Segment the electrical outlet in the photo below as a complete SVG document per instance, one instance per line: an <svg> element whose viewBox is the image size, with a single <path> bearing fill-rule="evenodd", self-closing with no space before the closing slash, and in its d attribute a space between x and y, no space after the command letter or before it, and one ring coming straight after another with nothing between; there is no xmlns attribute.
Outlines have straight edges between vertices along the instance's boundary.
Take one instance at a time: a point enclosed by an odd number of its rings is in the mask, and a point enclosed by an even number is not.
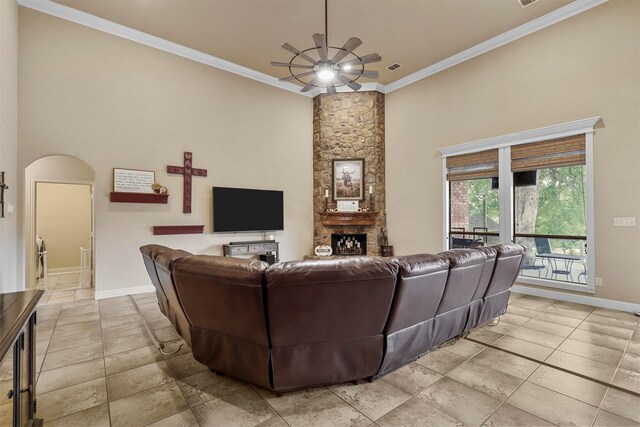
<svg viewBox="0 0 640 427"><path fill-rule="evenodd" d="M599 287L603 286L603 278L601 277L596 277L596 286L601 286Z"/></svg>
<svg viewBox="0 0 640 427"><path fill-rule="evenodd" d="M634 217L614 217L614 226L625 227L635 227L636 225L636 218Z"/></svg>

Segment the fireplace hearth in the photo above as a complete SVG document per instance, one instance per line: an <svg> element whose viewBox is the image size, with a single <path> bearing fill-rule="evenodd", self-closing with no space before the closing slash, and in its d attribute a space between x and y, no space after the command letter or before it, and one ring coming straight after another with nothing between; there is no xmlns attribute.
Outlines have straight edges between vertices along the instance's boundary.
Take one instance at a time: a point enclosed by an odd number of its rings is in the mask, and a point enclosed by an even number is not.
<svg viewBox="0 0 640 427"><path fill-rule="evenodd" d="M367 255L367 234L331 234L331 244L334 255L343 256L352 256Z"/></svg>

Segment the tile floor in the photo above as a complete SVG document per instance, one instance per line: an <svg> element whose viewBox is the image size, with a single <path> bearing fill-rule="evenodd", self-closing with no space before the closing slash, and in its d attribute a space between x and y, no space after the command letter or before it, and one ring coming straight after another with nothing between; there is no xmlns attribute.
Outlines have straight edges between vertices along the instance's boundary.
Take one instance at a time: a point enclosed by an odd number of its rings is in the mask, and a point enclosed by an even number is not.
<svg viewBox="0 0 640 427"><path fill-rule="evenodd" d="M82 276L79 271L74 272L62 273L52 273L47 276L47 284L45 293L40 301L44 304L51 303L65 303L75 301L90 299L94 299L94 288L88 286L88 280L91 273L86 273ZM44 283L43 279L38 279L38 287L44 289Z"/></svg>
<svg viewBox="0 0 640 427"><path fill-rule="evenodd" d="M278 399L274 393L225 376L217 376L193 359L190 349L183 344L178 354L163 356L153 345L134 306L134 299L152 330L172 349L184 343L157 307L155 295L147 294L99 300L52 301L53 295L38 308L37 355L38 375L38 416L44 419L46 426L311 426L349 426L353 425L406 426L484 425L493 426L548 425L615 426L640 425L640 397L465 339L437 350L373 383L339 385L286 394ZM514 294L508 312L497 326L486 326L472 333L470 338L550 363L636 391L640 391L640 330L637 317L631 314L533 297ZM6 397L6 367L0 366L0 405L8 404ZM0 426L7 422L0 417Z"/></svg>

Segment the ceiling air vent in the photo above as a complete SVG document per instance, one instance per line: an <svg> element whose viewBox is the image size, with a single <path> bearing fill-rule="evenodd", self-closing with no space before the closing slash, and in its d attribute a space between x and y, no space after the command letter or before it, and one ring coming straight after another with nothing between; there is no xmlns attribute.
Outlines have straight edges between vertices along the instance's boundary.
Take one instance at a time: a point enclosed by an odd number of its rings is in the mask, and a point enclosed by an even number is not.
<svg viewBox="0 0 640 427"><path fill-rule="evenodd" d="M393 71L394 71L402 67L402 65L397 63L393 63L387 67L388 70ZM524 1L526 0L522 0Z"/></svg>
<svg viewBox="0 0 640 427"><path fill-rule="evenodd" d="M518 0L518 1L522 7L525 7L533 3L538 0Z"/></svg>

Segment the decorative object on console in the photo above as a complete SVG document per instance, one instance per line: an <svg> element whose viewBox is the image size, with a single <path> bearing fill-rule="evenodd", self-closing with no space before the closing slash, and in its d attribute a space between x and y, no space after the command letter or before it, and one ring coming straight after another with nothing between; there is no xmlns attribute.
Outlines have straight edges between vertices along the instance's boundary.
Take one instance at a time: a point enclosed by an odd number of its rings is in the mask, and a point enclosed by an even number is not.
<svg viewBox="0 0 640 427"><path fill-rule="evenodd" d="M168 189L158 183L154 182L151 186L152 189L154 194L165 195L169 194L168 193Z"/></svg>
<svg viewBox="0 0 640 427"><path fill-rule="evenodd" d="M364 158L355 158L351 159L333 159L333 197L335 201L344 200L364 200L364 179L363 172L365 168L364 162Z"/></svg>
<svg viewBox="0 0 640 427"><path fill-rule="evenodd" d="M337 211L340 212L355 212L359 211L359 202L357 201L337 201Z"/></svg>
<svg viewBox="0 0 640 427"><path fill-rule="evenodd" d="M324 257L325 256L331 256L333 253L331 246L324 244L315 247L314 252L316 256Z"/></svg>
<svg viewBox="0 0 640 427"><path fill-rule="evenodd" d="M4 198L4 191L10 188L5 184L5 172L3 171L1 172L0 173L0 218L4 218L5 217L4 206L5 205Z"/></svg>
<svg viewBox="0 0 640 427"><path fill-rule="evenodd" d="M192 168L192 160L193 156L191 152L184 152L183 167L175 166L167 166L167 173L174 174L179 174L183 175L183 213L191 213L191 204L192 182L192 176L198 176L207 177L207 169Z"/></svg>
<svg viewBox="0 0 640 427"><path fill-rule="evenodd" d="M374 79L378 78L378 72L364 69L365 64L379 62L383 59L376 53L361 56L356 55L353 51L362 44L361 40L353 36L340 48L330 46L328 40L328 21L327 17L328 7L327 0L325 0L325 34L316 33L312 35L316 46L302 51L286 43L281 47L295 55L289 62L271 62L272 66L288 68L291 76L280 79L280 81L291 81L296 80L305 85L300 92L306 92L315 87L326 89L328 94L336 94L336 87L347 86L357 92L362 86L355 81L362 77ZM297 74L292 69L300 69L304 71ZM329 59L330 50L333 56ZM348 60L341 62L346 56ZM305 61L295 61L301 59Z"/></svg>
<svg viewBox="0 0 640 427"><path fill-rule="evenodd" d="M381 228L379 238L379 245L382 246L388 246L388 237L384 228Z"/></svg>
<svg viewBox="0 0 640 427"><path fill-rule="evenodd" d="M379 237L380 255L384 257L389 257L393 256L393 246L390 246L388 240L388 236L385 229L381 228Z"/></svg>
<svg viewBox="0 0 640 427"><path fill-rule="evenodd" d="M380 247L380 255L383 257L393 257L394 255L394 246L384 245Z"/></svg>

